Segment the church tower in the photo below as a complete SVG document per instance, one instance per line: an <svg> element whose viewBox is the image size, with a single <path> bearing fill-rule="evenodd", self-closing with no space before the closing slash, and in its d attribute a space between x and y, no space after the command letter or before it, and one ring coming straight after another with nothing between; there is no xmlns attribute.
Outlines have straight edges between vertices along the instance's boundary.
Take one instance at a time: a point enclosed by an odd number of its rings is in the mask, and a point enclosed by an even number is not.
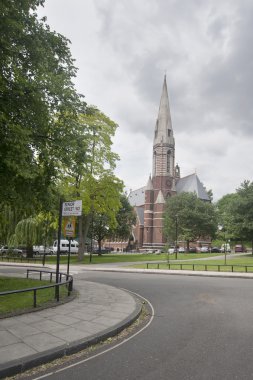
<svg viewBox="0 0 253 380"><path fill-rule="evenodd" d="M171 196L176 194L176 181L180 176L180 171L178 165L175 166L175 144L170 113L166 76L165 75L164 79L158 115L155 127L153 145L153 163L152 178L149 179L145 194L144 221L144 236L143 247L147 247L160 248L164 246L165 242L162 231L163 231L163 214L167 197Z"/></svg>

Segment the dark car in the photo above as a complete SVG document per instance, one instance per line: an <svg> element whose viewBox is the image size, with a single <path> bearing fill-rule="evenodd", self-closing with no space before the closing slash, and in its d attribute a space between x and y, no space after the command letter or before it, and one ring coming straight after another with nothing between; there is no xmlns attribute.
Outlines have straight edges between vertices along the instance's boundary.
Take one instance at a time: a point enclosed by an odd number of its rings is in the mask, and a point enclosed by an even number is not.
<svg viewBox="0 0 253 380"><path fill-rule="evenodd" d="M111 248L101 248L101 250L98 249L93 252L97 254L102 254L111 253Z"/></svg>
<svg viewBox="0 0 253 380"><path fill-rule="evenodd" d="M189 247L189 253L196 253L197 251L196 252L196 247Z"/></svg>
<svg viewBox="0 0 253 380"><path fill-rule="evenodd" d="M214 253L220 253L221 252L220 248L216 247L211 247L211 252Z"/></svg>

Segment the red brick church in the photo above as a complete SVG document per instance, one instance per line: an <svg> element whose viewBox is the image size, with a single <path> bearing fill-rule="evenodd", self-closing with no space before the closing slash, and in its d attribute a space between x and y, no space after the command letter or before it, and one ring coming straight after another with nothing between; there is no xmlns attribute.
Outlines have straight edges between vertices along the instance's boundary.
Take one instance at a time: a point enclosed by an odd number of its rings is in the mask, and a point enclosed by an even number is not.
<svg viewBox="0 0 253 380"><path fill-rule="evenodd" d="M147 249L158 249L163 247L165 243L165 239L163 235L163 215L166 199L171 196L184 192L195 192L199 198L208 201L210 200L208 195L204 187L195 173L181 178L179 165L175 163L175 141L173 133L166 80L166 75L164 80L157 121L155 127L153 145L153 162L152 175L148 180L147 185L141 188L130 192L129 197L130 204L135 208L137 216L137 223L133 230L134 243L136 248Z"/></svg>

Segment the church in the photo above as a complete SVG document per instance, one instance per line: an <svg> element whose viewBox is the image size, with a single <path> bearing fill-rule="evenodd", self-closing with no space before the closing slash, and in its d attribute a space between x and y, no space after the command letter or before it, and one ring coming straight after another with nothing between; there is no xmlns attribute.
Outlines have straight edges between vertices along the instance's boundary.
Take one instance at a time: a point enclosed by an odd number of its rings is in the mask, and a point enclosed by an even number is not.
<svg viewBox="0 0 253 380"><path fill-rule="evenodd" d="M175 142L172 125L170 111L166 77L165 75L164 79L158 115L154 131L152 169L152 174L149 178L146 186L130 192L128 199L130 203L135 209L137 218L136 226L134 226L133 233L134 244L135 248L144 250L163 248L166 242L163 233L163 215L167 198L183 192L195 192L199 198L205 201L210 201L209 197L203 185L200 181L196 173L181 178L179 165L175 163Z"/></svg>

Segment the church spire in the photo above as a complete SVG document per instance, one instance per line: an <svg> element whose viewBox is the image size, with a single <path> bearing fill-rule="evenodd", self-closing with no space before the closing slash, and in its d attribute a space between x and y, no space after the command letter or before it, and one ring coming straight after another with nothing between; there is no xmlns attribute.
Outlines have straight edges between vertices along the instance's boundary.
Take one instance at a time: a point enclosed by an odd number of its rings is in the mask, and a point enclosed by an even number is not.
<svg viewBox="0 0 253 380"><path fill-rule="evenodd" d="M168 92L167 87L166 76L165 74L163 85L157 121L156 122L154 138L153 147L153 177L165 176L174 177L175 157L175 143L173 135L169 103Z"/></svg>
<svg viewBox="0 0 253 380"><path fill-rule="evenodd" d="M154 145L162 143L167 143L172 144L174 143L173 138L172 124L171 119L169 103L168 92L167 87L166 76L165 74L164 79L162 93L160 103L157 121L156 123L154 139Z"/></svg>

